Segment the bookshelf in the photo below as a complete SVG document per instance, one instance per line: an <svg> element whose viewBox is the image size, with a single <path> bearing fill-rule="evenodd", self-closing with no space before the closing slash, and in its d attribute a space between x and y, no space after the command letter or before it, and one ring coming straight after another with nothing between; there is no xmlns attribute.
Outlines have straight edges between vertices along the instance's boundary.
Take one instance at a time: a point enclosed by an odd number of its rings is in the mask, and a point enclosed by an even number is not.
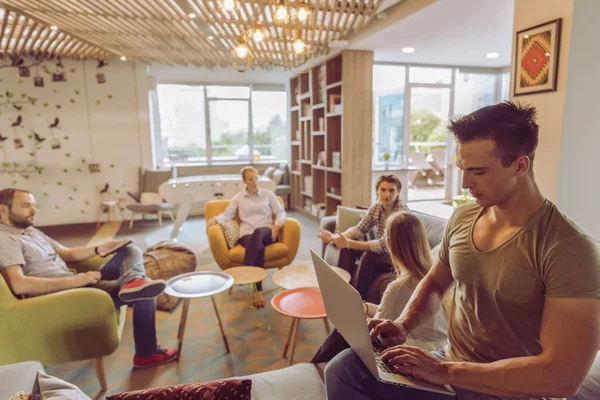
<svg viewBox="0 0 600 400"><path fill-rule="evenodd" d="M358 205L367 206L371 203L372 106L373 54L369 51L346 50L327 59L290 79L290 119L292 208L317 219L327 215L334 215L339 205L354 207Z"/></svg>

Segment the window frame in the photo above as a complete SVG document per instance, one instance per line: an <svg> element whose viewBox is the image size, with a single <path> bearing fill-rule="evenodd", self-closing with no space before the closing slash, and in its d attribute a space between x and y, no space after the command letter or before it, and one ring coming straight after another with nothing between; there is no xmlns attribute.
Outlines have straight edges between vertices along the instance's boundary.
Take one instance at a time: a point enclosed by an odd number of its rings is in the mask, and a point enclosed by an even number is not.
<svg viewBox="0 0 600 400"><path fill-rule="evenodd" d="M254 130L252 110L252 93L255 91L284 92L286 98L285 113L287 117L288 103L287 86L284 84L257 84L235 83L202 82L172 81L159 81L155 89L150 92L151 115L150 118L153 122L151 125L153 142L153 164L159 168L167 166L184 165L197 165L201 166L222 165L273 163L288 160L281 160L277 159L264 161L258 160L251 156L254 152ZM162 137L160 114L160 103L158 93L158 85L203 86L204 99L206 154L206 162L185 162L163 163L163 150L160 144ZM246 101L248 104L248 137L249 155L248 159L239 159L233 158L225 160L213 160L212 139L210 124L210 100L223 100ZM243 87L249 88L249 94L248 98L236 98L212 96L208 97L208 86ZM286 117L286 131L289 131L289 122ZM289 141L289 135L285 135L285 140ZM289 153L286 158L289 160Z"/></svg>

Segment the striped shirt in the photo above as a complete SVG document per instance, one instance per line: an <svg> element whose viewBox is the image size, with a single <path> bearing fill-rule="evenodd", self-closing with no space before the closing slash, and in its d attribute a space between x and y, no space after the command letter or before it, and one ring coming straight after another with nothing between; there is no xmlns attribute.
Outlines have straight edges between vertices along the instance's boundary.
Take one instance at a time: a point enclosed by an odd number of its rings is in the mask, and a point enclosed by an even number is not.
<svg viewBox="0 0 600 400"><path fill-rule="evenodd" d="M398 199L393 205L388 213L383 206L384 205L379 202L371 206L367 212L367 215L355 227L351 228L346 236L350 239L356 240L369 234L369 232L373 229L375 233L375 239L367 241L371 251L375 253L389 253L386 244L387 238L385 230L388 217L394 212L407 209Z"/></svg>

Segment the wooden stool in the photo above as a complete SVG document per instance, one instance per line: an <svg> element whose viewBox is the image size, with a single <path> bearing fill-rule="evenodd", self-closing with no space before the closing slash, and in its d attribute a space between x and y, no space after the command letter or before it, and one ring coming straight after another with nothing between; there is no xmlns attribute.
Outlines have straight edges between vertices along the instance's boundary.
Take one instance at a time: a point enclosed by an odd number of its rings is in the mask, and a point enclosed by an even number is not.
<svg viewBox="0 0 600 400"><path fill-rule="evenodd" d="M101 224L101 217L102 213L106 210L107 214L107 222L118 222L114 219L116 216L116 211L118 211L121 217L122 221L126 221L124 216L120 207L120 200L103 200L100 205L100 212L101 214L97 221L97 230Z"/></svg>
<svg viewBox="0 0 600 400"><path fill-rule="evenodd" d="M293 318L292 323L284 349L283 356L285 359L291 340L291 352L288 364L292 366L300 320L305 319L323 319L324 325L328 335L330 332L327 317L319 288L307 287L301 287L282 291L274 296L271 301L272 307L281 314Z"/></svg>

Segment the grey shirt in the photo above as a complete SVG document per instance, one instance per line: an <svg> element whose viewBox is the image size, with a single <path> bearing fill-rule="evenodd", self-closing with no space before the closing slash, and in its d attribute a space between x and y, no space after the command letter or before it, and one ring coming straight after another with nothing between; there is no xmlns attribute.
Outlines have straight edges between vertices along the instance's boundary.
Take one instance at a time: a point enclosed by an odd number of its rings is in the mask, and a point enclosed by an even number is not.
<svg viewBox="0 0 600 400"><path fill-rule="evenodd" d="M56 249L58 243L34 227L29 227L23 231L0 223L0 271L8 267L15 265L21 265L24 275L33 277L54 278L72 276L76 273L67 267L66 263L57 253Z"/></svg>

